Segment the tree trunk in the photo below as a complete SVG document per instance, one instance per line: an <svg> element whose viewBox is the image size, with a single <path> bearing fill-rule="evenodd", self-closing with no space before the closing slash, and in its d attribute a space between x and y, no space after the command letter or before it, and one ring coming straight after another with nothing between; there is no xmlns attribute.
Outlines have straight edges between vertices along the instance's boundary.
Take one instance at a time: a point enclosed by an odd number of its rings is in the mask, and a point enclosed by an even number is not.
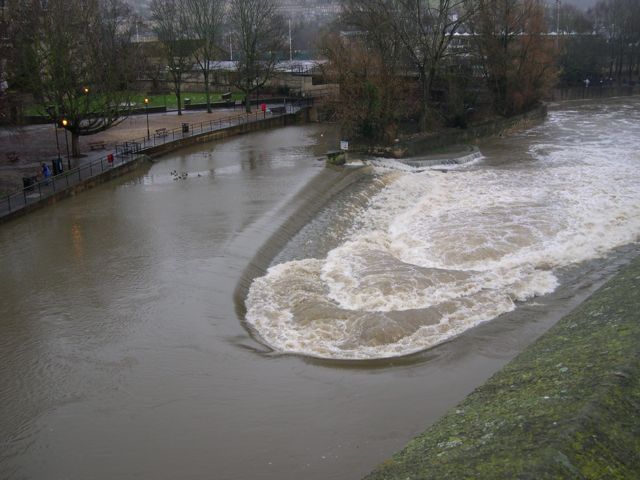
<svg viewBox="0 0 640 480"><path fill-rule="evenodd" d="M206 101L207 109L207 113L212 113L211 102L210 97L209 76L209 72L206 68L203 72L205 88Z"/></svg>
<svg viewBox="0 0 640 480"><path fill-rule="evenodd" d="M419 126L420 132L427 132L427 119L429 99L429 82L424 71L421 76L422 97L421 100L421 108L419 118Z"/></svg>
<svg viewBox="0 0 640 480"><path fill-rule="evenodd" d="M251 113L251 105L249 97L249 96L248 92L245 96L245 109L246 113Z"/></svg>
<svg viewBox="0 0 640 480"><path fill-rule="evenodd" d="M176 100L177 100L178 111L178 115L182 115L181 95L181 92L179 87L177 87L175 91Z"/></svg>
<svg viewBox="0 0 640 480"><path fill-rule="evenodd" d="M71 132L72 140L72 155L75 159L80 157L79 138L79 134L77 132L73 131Z"/></svg>

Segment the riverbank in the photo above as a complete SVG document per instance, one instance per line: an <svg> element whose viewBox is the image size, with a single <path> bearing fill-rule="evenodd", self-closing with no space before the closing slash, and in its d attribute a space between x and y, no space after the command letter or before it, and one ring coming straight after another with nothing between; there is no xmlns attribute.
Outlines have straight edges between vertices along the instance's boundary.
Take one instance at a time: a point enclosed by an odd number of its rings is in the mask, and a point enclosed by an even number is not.
<svg viewBox="0 0 640 480"><path fill-rule="evenodd" d="M575 282L562 278L561 288L420 354L367 362L325 361L271 351L248 333L232 299L249 263L268 264L268 260L254 255L307 200L311 201L326 186L334 172L318 161L339 138L322 125L306 125L259 132L174 152L160 162L0 228L2 285L6 300L0 306L1 398L6 415L0 417L0 477L8 479L62 477L106 479L125 478L133 472L144 478L207 477L214 467L216 478L305 479L360 478L442 416L558 320L610 273L610 259L587 263ZM515 178L521 160L533 145L566 144L566 130L556 123L542 127L533 141L529 135L495 139L486 161L511 165L504 178ZM469 229L481 221L477 200L497 190L483 174L482 162L468 175L483 195L471 194ZM568 171L556 169L557 176L534 173L523 183L526 195L540 185L567 178ZM605 138L619 144L637 135L613 136L621 128L607 116L596 123ZM366 196L355 202L350 187L331 203L360 216L357 205L367 205ZM576 199L573 176L565 183L553 183L546 192L558 191ZM308 232L314 237L333 237L335 233L320 223ZM435 172L437 179L453 183L462 174ZM613 179L615 175L603 170L598 157L597 178ZM461 234L447 245L465 247ZM446 190L459 193L457 181ZM593 218L594 203L584 210ZM498 226L498 235L505 236L506 229ZM177 180L175 171L189 174ZM589 152L579 151L581 163ZM579 136L567 149L583 141ZM603 185L596 191L614 191ZM457 198L446 204L458 207ZM295 283L282 284L291 291Z"/></svg>
<svg viewBox="0 0 640 480"><path fill-rule="evenodd" d="M454 479L465 478L489 479L500 478L637 478L640 474L640 282L640 257L638 257L573 312L564 318L526 350L434 425L409 443L406 447L367 476L367 480L422 478Z"/></svg>
<svg viewBox="0 0 640 480"><path fill-rule="evenodd" d="M447 152L452 149L457 153L463 145L474 145L481 139L494 136L503 136L528 129L543 122L547 116L547 107L544 103L526 112L507 118L494 118L470 125L466 128L450 128L434 132L423 134L414 135L404 139L400 139L392 146L382 146L378 145L370 146L356 144L355 149L371 155L396 158L404 158L432 153Z"/></svg>
<svg viewBox="0 0 640 480"><path fill-rule="evenodd" d="M44 161L49 164L51 160L58 157L58 151L67 170L67 154L64 130L60 129L56 130L52 124L12 127L2 127L0 131L0 195L12 193L17 189L22 188L22 178L41 174L41 165ZM147 115L132 115L110 129L88 136L79 137L80 149L83 155L81 158L70 158L71 168L76 167L116 151L116 144L147 136ZM180 116L174 111L163 113L149 113L148 118L149 131L152 136L157 130L170 130L180 128L183 123L217 122L243 113L242 109L228 108L207 113L202 111L186 111ZM90 149L92 144L105 144L103 149Z"/></svg>
<svg viewBox="0 0 640 480"><path fill-rule="evenodd" d="M299 109L293 107L290 113L284 112L277 115L265 115L261 114L227 117L214 121L195 123L183 123L181 129L169 131L165 129L162 135L155 134L152 138L147 137L114 145L114 151L107 155L97 158L83 158L75 168L66 171L47 180L37 182L38 177L33 177L31 185L6 196L0 196L0 222L6 221L80 192L129 172L138 165L145 162L147 158L152 159L186 147L201 143L206 143L259 130L282 127L299 121ZM12 171L11 166L6 171Z"/></svg>

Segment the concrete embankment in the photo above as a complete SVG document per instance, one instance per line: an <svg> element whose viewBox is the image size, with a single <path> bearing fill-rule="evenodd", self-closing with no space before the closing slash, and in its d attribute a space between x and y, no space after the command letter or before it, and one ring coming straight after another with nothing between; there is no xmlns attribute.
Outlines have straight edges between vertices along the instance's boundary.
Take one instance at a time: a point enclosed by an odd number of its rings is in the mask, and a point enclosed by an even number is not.
<svg viewBox="0 0 640 480"><path fill-rule="evenodd" d="M505 478L536 479L554 478L571 479L628 479L640 477L640 257L633 261L585 302L550 330L433 426L410 442L406 447L367 476L367 480L394 479L501 479Z"/></svg>
<svg viewBox="0 0 640 480"><path fill-rule="evenodd" d="M227 138L238 135L305 122L309 120L309 109L303 109L296 113L271 117L252 122L247 122L221 129L187 136L142 150L139 155L132 156L130 160L125 160L120 164L114 167L106 169L96 167L96 173L82 179L77 169L64 175L73 177L73 182L58 190L50 193L37 200L28 202L16 209L5 213L0 212L0 224L14 219L46 206L51 205L66 198L74 196L86 190L125 175L145 165L150 165L150 161L172 152L186 147L210 142ZM88 166L82 167L83 175L87 174ZM55 177L63 184L60 178L64 179L64 177Z"/></svg>
<svg viewBox="0 0 640 480"><path fill-rule="evenodd" d="M129 161L90 177L46 196L41 199L25 205L18 209L0 216L0 224L5 223L44 207L55 204L59 201L76 195L84 191L123 176L132 172L144 165L150 165L150 157L146 155L141 154Z"/></svg>
<svg viewBox="0 0 640 480"><path fill-rule="evenodd" d="M146 149L144 153L152 158L156 158L185 147L223 139L242 134L273 128L282 127L298 123L303 120L305 120L306 110L302 110L301 112L262 119L258 121L242 123L227 128L190 136Z"/></svg>

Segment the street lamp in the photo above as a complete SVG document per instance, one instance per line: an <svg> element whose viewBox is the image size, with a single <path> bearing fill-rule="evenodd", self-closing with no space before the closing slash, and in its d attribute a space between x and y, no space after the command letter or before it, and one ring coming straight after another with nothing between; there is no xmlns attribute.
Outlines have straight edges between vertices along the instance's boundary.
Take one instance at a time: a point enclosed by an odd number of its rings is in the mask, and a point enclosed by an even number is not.
<svg viewBox="0 0 640 480"><path fill-rule="evenodd" d="M67 132L67 128L71 123L68 119L64 118L63 118L60 123L64 129L66 146L67 153L68 167L69 171L71 169L70 156L68 140Z"/></svg>
<svg viewBox="0 0 640 480"><path fill-rule="evenodd" d="M85 86L82 87L82 92L84 96L85 108L89 109L89 94L90 90L89 87Z"/></svg>
<svg viewBox="0 0 640 480"><path fill-rule="evenodd" d="M144 100L146 117L147 131L147 139L150 140L149 120L148 111L148 105L150 101L149 98L145 97Z"/></svg>
<svg viewBox="0 0 640 480"><path fill-rule="evenodd" d="M54 106L49 106L45 109L49 115L54 121L54 127L56 142L57 151L57 155L58 161L60 158L60 150L58 134L58 123L55 119L56 115L56 110Z"/></svg>
<svg viewBox="0 0 640 480"><path fill-rule="evenodd" d="M257 96L256 105L256 110L259 110L259 78L260 77L256 76L256 98Z"/></svg>

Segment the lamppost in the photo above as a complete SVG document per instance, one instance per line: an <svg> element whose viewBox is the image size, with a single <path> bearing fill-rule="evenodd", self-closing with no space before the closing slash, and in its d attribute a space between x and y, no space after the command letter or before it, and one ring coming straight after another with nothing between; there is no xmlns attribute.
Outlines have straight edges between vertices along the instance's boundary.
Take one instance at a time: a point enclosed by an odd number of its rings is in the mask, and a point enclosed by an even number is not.
<svg viewBox="0 0 640 480"><path fill-rule="evenodd" d="M67 155L68 165L68 169L70 170L71 169L70 156L68 140L67 131L67 127L71 124L70 121L65 118L61 119L61 124L64 129L65 138Z"/></svg>
<svg viewBox="0 0 640 480"><path fill-rule="evenodd" d="M53 120L56 142L57 151L57 155L58 161L60 158L60 150L58 134L58 123L56 120L56 110L54 106L48 106L46 109L49 115L54 121Z"/></svg>
<svg viewBox="0 0 640 480"><path fill-rule="evenodd" d="M89 87L83 85L82 90L83 95L84 93L85 109L89 110L89 91L90 93Z"/></svg>
<svg viewBox="0 0 640 480"><path fill-rule="evenodd" d="M148 105L150 101L149 98L145 97L144 100L146 117L147 133L147 140L150 140L149 119L148 112Z"/></svg>
<svg viewBox="0 0 640 480"><path fill-rule="evenodd" d="M256 76L256 99L257 97L256 104L256 110L259 110L259 78L260 77Z"/></svg>
<svg viewBox="0 0 640 480"><path fill-rule="evenodd" d="M55 134L56 140L57 154L57 158L59 161L60 157L60 150L58 134L58 127L57 123L54 123Z"/></svg>

